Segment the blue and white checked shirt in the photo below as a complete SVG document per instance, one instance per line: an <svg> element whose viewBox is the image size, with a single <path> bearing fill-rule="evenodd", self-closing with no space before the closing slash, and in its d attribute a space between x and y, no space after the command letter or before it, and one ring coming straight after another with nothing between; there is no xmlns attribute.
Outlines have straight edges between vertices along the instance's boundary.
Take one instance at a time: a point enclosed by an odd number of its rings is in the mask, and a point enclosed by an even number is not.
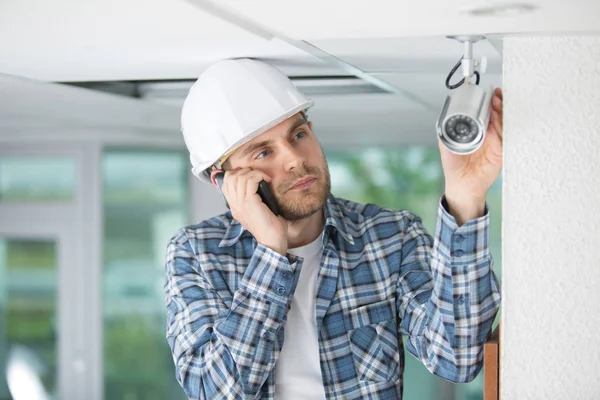
<svg viewBox="0 0 600 400"><path fill-rule="evenodd" d="M397 211L351 202L330 195L325 207L324 247L317 284L317 322L322 378L327 399L398 399L402 398L404 360L403 335L409 352L421 360L432 373L454 382L467 382L476 377L482 367L483 347L500 304L500 296L489 250L489 218L487 204L484 216L459 226L445 208L445 198L440 199L435 240L427 233L419 217L407 211ZM275 367L285 336L286 316L291 304L303 259L289 254L283 256L260 244L228 212L193 226L181 228L171 240L167 248L165 286L167 313L166 337L173 354L177 379L190 399L274 399Z"/></svg>

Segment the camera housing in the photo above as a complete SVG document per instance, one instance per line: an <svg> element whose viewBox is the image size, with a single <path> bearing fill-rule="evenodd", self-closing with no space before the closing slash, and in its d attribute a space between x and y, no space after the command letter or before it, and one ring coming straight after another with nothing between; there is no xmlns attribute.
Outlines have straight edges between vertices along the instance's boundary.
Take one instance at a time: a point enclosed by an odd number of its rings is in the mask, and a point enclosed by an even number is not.
<svg viewBox="0 0 600 400"><path fill-rule="evenodd" d="M449 150L456 154L465 155L471 154L479 149L484 141L491 113L491 101L493 94L493 89L491 85L487 87L466 83L448 93L440 115L436 123L436 129L440 140Z"/></svg>

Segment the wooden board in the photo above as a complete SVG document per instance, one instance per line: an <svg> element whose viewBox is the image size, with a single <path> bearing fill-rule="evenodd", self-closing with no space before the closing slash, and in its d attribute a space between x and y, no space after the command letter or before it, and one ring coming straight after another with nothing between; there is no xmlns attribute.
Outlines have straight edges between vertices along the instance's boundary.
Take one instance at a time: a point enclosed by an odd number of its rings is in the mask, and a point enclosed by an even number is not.
<svg viewBox="0 0 600 400"><path fill-rule="evenodd" d="M499 333L500 327L498 327L484 345L484 400L499 400Z"/></svg>

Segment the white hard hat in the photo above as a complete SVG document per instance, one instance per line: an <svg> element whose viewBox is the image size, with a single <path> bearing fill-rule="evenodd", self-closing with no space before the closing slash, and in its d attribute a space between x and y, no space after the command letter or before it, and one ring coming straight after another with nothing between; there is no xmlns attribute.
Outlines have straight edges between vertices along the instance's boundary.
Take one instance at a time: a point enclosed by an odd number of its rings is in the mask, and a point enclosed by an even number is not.
<svg viewBox="0 0 600 400"><path fill-rule="evenodd" d="M186 145L190 153L193 174L204 182L210 182L210 167L242 145L276 125L299 112L306 110L313 105L313 101L300 93L287 76L274 67L262 62L250 59L232 59L217 62L206 69L191 88L184 102L181 117L181 128Z"/></svg>

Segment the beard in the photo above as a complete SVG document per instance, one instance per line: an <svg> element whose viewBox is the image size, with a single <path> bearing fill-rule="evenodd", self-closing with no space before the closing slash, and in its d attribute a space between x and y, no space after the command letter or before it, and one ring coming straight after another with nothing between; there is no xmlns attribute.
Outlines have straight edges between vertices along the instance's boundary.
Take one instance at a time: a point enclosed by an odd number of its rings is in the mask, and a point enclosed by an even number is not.
<svg viewBox="0 0 600 400"><path fill-rule="evenodd" d="M316 167L312 167L304 166L290 174L277 188L275 195L280 215L285 219L289 221L299 221L312 215L323 208L327 200L331 190L330 175L326 161L323 169ZM297 181L308 176L312 176L316 178L315 182L308 188L303 190L290 190Z"/></svg>

